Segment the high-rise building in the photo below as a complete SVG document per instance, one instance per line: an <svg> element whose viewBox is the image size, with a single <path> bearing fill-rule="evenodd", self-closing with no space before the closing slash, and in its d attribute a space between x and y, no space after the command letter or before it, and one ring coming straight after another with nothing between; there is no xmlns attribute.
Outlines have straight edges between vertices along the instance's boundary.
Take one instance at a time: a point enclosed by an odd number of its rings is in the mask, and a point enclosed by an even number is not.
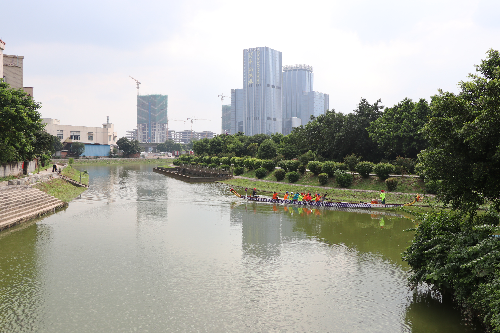
<svg viewBox="0 0 500 333"><path fill-rule="evenodd" d="M222 105L222 120L221 133L233 134L231 131L231 105Z"/></svg>
<svg viewBox="0 0 500 333"><path fill-rule="evenodd" d="M5 48L5 42L3 42L0 38L0 79L2 79L4 78L3 71L3 52Z"/></svg>
<svg viewBox="0 0 500 333"><path fill-rule="evenodd" d="M294 127L307 124L310 120L311 115L316 117L328 110L329 106L329 95L313 91L313 67L306 65L283 66L283 103L282 107L283 113L283 134L288 135Z"/></svg>
<svg viewBox="0 0 500 333"><path fill-rule="evenodd" d="M230 134L235 134L239 132L244 132L244 127L243 123L245 110L245 97L243 89L231 89L231 121Z"/></svg>
<svg viewBox="0 0 500 333"><path fill-rule="evenodd" d="M245 99L245 107L243 123L243 128L245 135L282 133L282 106L281 93L282 83L281 79L282 63L282 53L267 47L258 47L243 50L243 88Z"/></svg>
<svg viewBox="0 0 500 333"><path fill-rule="evenodd" d="M156 95L137 95L137 133L138 141L142 143L164 143L167 139L167 118L168 96L166 95L154 94Z"/></svg>

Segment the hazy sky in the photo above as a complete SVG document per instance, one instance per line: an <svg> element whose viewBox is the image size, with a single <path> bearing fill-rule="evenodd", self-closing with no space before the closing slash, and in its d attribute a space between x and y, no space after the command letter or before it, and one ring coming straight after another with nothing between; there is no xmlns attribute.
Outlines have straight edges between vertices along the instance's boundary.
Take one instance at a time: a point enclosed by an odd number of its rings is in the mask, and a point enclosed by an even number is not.
<svg viewBox="0 0 500 333"><path fill-rule="evenodd" d="M210 119L194 121L193 130L208 130L221 133L221 101L217 96L222 93L229 96L231 88L242 88L243 48L267 46L283 53L283 65L306 64L314 67L314 90L330 94L330 107L345 114L353 111L362 96L372 102L381 97L384 106L392 106L406 97L428 99L440 89L457 92L457 82L467 79L467 74L475 71L474 65L480 63L488 49L500 49L500 1L438 1L372 1L288 1L256 0L248 2L223 0L151 1L107 0L78 2L57 0L39 1L28 0L3 2L0 38L7 44L4 54L24 55L24 86L34 86L34 98L43 104L41 111L43 117L59 119L62 124L100 126L108 115L120 137L136 126L136 86L130 75L142 82L140 89L141 94L156 93L169 95L169 127L175 130L190 129L190 124L179 121L187 118ZM222 103L230 104L230 96Z"/></svg>

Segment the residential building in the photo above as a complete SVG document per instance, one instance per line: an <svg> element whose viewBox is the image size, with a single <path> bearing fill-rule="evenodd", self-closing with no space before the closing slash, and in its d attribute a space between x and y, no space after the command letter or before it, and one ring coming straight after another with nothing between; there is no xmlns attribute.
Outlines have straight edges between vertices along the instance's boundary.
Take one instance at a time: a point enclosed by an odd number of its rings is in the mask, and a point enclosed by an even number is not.
<svg viewBox="0 0 500 333"><path fill-rule="evenodd" d="M256 134L270 134L282 132L282 102L281 98L282 80L282 53L267 47L258 47L243 50L243 87L245 99L245 107L243 123L244 133L249 136Z"/></svg>
<svg viewBox="0 0 500 333"><path fill-rule="evenodd" d="M221 133L231 133L232 135L231 128L231 105L222 105L222 115L221 119L222 119Z"/></svg>
<svg viewBox="0 0 500 333"><path fill-rule="evenodd" d="M5 43L4 41L0 39L0 79L2 79L4 78L3 71L3 52L5 48Z"/></svg>
<svg viewBox="0 0 500 333"><path fill-rule="evenodd" d="M152 95L137 95L137 132L138 141L142 143L162 143L166 141L167 137L167 119L168 97L167 95L156 94Z"/></svg>
<svg viewBox="0 0 500 333"><path fill-rule="evenodd" d="M42 118L42 122L46 124L45 131L52 135L57 136L63 142L81 142L87 144L95 144L116 146L117 134L114 130L114 125L109 122L109 116L107 122L100 127L72 126L74 125L61 125L59 119Z"/></svg>
<svg viewBox="0 0 500 333"><path fill-rule="evenodd" d="M234 134L240 132L244 132L244 128L243 121L244 123L245 103L245 97L243 89L231 89L231 108L230 131L227 133Z"/></svg>
<svg viewBox="0 0 500 333"><path fill-rule="evenodd" d="M187 144L193 140L198 140L206 138L211 139L215 136L215 132L207 131L197 132L189 130L185 130L183 131L179 131L177 132L171 131L174 142L177 143Z"/></svg>

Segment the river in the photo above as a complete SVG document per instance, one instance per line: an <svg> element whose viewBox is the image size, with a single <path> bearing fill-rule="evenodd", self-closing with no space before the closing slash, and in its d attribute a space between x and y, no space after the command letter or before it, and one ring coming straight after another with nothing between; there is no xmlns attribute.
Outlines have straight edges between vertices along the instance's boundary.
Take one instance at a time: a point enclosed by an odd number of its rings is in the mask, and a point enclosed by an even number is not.
<svg viewBox="0 0 500 333"><path fill-rule="evenodd" d="M408 268L399 256L414 235L403 230L416 226L413 220L402 216L360 213L327 209L310 210L259 203L246 203L230 194L225 186L211 183L190 184L152 172L152 165L86 166L90 176L90 189L72 202L66 210L0 233L0 332L441 332L482 332L481 327L465 320L450 302L424 288L414 291L408 288L406 280Z"/></svg>

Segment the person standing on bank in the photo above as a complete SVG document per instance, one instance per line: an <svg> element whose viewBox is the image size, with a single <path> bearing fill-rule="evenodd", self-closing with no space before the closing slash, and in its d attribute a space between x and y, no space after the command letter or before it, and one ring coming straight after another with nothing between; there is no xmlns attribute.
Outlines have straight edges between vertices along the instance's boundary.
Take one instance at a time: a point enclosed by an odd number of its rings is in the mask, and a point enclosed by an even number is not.
<svg viewBox="0 0 500 333"><path fill-rule="evenodd" d="M57 172L57 165L54 163L53 165L52 172Z"/></svg>
<svg viewBox="0 0 500 333"><path fill-rule="evenodd" d="M381 202L381 203L385 205L386 194L384 190L381 190L380 196Z"/></svg>

